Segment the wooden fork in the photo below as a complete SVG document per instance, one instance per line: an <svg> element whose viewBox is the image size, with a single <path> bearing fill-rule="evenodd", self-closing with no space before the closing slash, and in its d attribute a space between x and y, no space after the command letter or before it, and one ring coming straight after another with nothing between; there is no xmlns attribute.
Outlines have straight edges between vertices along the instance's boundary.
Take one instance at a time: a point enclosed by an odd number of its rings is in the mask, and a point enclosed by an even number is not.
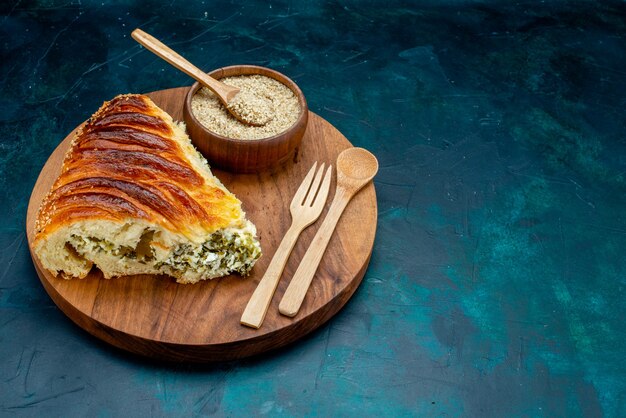
<svg viewBox="0 0 626 418"><path fill-rule="evenodd" d="M322 163L316 174L317 161L315 162L293 197L290 207L292 222L261 280L246 307L240 320L241 324L258 329L263 322L287 260L302 230L317 220L322 211L329 192L332 174L332 166L328 166L322 183L322 177L324 173L324 164Z"/></svg>

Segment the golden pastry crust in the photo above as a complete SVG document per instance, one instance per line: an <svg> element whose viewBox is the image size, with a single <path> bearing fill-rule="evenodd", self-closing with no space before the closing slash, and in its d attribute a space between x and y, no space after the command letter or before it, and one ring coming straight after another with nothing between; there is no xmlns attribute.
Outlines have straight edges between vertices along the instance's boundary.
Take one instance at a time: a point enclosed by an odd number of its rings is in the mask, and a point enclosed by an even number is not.
<svg viewBox="0 0 626 418"><path fill-rule="evenodd" d="M237 224L242 217L241 202L214 179L206 178L190 164L188 155L179 142L172 140L175 134L172 118L144 95L121 95L104 104L78 132L65 158L61 173L41 207L36 225L37 229L36 241L62 226L80 219L105 219L119 221L128 218L140 218L186 235L206 235L218 229Z"/></svg>
<svg viewBox="0 0 626 418"><path fill-rule="evenodd" d="M107 278L135 274L168 274L185 284L236 272L247 274L261 254L254 225L246 219L239 200L213 176L206 162L193 146L184 130L145 95L119 95L101 107L77 132L63 162L61 173L42 203L36 222L34 249L43 266L54 274L62 272L66 278L86 276L95 263Z"/></svg>

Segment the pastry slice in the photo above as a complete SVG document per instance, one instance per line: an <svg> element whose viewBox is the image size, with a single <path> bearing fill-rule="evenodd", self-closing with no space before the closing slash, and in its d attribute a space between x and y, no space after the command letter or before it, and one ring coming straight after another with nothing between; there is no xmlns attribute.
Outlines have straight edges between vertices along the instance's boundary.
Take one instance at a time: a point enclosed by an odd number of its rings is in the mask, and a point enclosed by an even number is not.
<svg viewBox="0 0 626 418"><path fill-rule="evenodd" d="M76 135L64 159L61 174L42 203L38 215L34 245L35 252L44 268L66 278L84 278L95 264L106 278L139 274L164 274L172 276L180 283L192 283L236 272L246 276L261 254L255 226L246 218L239 200L212 174L206 161L193 146L183 128L174 123L171 117L144 95L121 95L104 104L86 123Z"/></svg>

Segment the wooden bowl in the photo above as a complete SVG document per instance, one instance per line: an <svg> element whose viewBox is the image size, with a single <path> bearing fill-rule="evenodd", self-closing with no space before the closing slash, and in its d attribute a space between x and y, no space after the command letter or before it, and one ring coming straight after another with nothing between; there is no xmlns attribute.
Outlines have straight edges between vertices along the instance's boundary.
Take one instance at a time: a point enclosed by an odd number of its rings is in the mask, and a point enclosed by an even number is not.
<svg viewBox="0 0 626 418"><path fill-rule="evenodd" d="M277 80L292 90L298 99L301 111L299 116L295 123L285 131L277 135L261 139L235 139L222 136L205 128L194 115L191 108L192 97L202 86L197 82L193 84L186 96L183 108L183 116L192 141L199 150L207 159L211 165L228 171L240 173L253 173L273 168L284 163L293 157L305 132L308 120L308 108L304 95L296 83L284 75L274 70L264 67L248 65L237 65L216 69L208 74L214 78L220 79L225 77L243 75L263 75Z"/></svg>

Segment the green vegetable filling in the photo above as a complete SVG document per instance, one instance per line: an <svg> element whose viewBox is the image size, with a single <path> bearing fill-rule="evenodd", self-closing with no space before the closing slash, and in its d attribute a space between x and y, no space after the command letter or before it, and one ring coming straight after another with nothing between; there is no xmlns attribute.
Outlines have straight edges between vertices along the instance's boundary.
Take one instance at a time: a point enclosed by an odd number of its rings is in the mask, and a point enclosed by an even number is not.
<svg viewBox="0 0 626 418"><path fill-rule="evenodd" d="M157 269L165 265L181 271L189 269L206 268L215 272L222 270L234 271L246 276L261 254L259 245L250 233L223 233L219 231L212 234L202 246L196 247L186 244L179 245L168 259L156 265Z"/></svg>
<svg viewBox="0 0 626 418"><path fill-rule="evenodd" d="M209 236L208 240L200 246L194 246L187 244L179 244L166 260L155 263L154 268L159 269L170 269L182 272L189 270L207 270L207 273L221 274L234 271L243 275L247 275L261 254L260 246L251 233L243 232L218 231ZM92 237L85 238L72 234L72 246L79 253L83 254L88 251L109 253L114 256L136 261L143 264L154 262L156 257L154 249L150 245L155 231L148 230L142 236L136 248L125 246L118 246L106 240Z"/></svg>

